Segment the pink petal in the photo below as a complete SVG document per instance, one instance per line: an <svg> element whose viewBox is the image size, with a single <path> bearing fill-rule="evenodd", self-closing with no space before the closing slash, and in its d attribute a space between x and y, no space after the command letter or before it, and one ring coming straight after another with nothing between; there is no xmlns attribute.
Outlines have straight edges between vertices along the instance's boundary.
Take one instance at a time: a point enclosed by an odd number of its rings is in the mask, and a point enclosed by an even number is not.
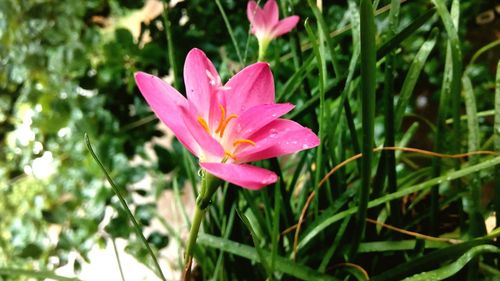
<svg viewBox="0 0 500 281"><path fill-rule="evenodd" d="M256 33L256 29L261 29L265 28L266 24L265 17L264 19L263 12L260 7L259 7L255 1L249 1L247 5L247 17L252 27L252 33Z"/></svg>
<svg viewBox="0 0 500 281"><path fill-rule="evenodd" d="M243 164L221 163L200 163L201 167L211 174L223 180L248 189L256 190L273 183L277 181L278 177L274 172L255 166Z"/></svg>
<svg viewBox="0 0 500 281"><path fill-rule="evenodd" d="M277 24L279 20L279 13L278 6L275 0L268 0L264 6L263 9L263 14L265 21L268 26L273 26Z"/></svg>
<svg viewBox="0 0 500 281"><path fill-rule="evenodd" d="M186 128L196 141L200 147L202 152L198 156L201 160L208 159L222 159L224 156L224 150L220 143L216 140L208 133L205 130L202 126L198 121L193 109L188 109L187 106L180 106L180 116L183 120ZM190 108L194 107L190 103Z"/></svg>
<svg viewBox="0 0 500 281"><path fill-rule="evenodd" d="M297 24L300 19L299 16L290 16L279 21L279 23L273 28L272 35L274 37L278 37L291 31Z"/></svg>
<svg viewBox="0 0 500 281"><path fill-rule="evenodd" d="M193 137L186 128L183 121L180 116L180 107L186 105L187 101L180 93L158 77L142 72L136 72L134 76L137 84L142 94L153 111L161 121L171 129L181 143L192 153L197 156L199 153L199 147Z"/></svg>
<svg viewBox="0 0 500 281"><path fill-rule="evenodd" d="M184 82L185 82L187 98L191 101L200 115L207 120L209 119L210 101L212 94L220 84L220 78L215 68L204 52L198 49L194 48L188 54L185 61L184 70Z"/></svg>
<svg viewBox="0 0 500 281"><path fill-rule="evenodd" d="M241 151L236 153L236 158L240 162L247 162L261 160L284 155L315 147L319 145L320 141L318 137L308 128L306 128L295 122L290 120L281 119L277 119L266 126L250 137L249 138L257 144L254 146L248 146Z"/></svg>
<svg viewBox="0 0 500 281"><path fill-rule="evenodd" d="M232 134L233 138L246 139L252 134L256 132L271 122L277 119L283 115L287 113L294 108L294 105L289 103L283 104L264 104L255 106L247 110L241 114L232 128Z"/></svg>
<svg viewBox="0 0 500 281"><path fill-rule="evenodd" d="M246 67L230 79L225 85L228 89L226 93L227 110L229 114L233 113L238 115L247 109L257 105L274 103L274 97L275 93L274 86L274 82L272 74L268 64L260 62L262 63L256 63Z"/></svg>

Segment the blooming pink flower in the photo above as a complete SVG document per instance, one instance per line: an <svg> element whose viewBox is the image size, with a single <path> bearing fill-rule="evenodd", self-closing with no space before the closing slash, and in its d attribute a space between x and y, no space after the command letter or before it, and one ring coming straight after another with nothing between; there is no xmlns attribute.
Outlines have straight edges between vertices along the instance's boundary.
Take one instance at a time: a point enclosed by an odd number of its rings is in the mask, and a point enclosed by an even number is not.
<svg viewBox="0 0 500 281"><path fill-rule="evenodd" d="M259 43L264 41L268 43L271 39L278 37L291 31L295 27L299 20L299 17L295 15L279 20L279 15L278 6L275 0L268 0L262 9L261 9L254 0L248 2L247 9L247 16L251 24L251 31L256 36L259 41Z"/></svg>
<svg viewBox="0 0 500 281"><path fill-rule="evenodd" d="M242 187L250 189L258 189L275 182L277 178L276 174L268 170L243 163L279 156L314 147L319 144L319 139L312 131L293 121L278 118L291 110L294 106L288 103L278 105L274 101L274 81L268 63L255 63L245 68L234 76L224 86L212 63L200 49L192 49L187 56L184 67L184 79L187 95L187 99L160 78L141 72L135 73L135 80L142 94L159 119L171 129L181 143L193 154L198 157L201 167L214 176Z"/></svg>

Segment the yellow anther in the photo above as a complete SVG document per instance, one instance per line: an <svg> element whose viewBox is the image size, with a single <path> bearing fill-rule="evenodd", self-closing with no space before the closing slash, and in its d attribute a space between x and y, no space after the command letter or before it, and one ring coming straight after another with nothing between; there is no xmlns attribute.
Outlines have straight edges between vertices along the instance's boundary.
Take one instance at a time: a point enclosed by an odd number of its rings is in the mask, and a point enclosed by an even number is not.
<svg viewBox="0 0 500 281"><path fill-rule="evenodd" d="M233 114L229 115L226 119L226 112L224 107L220 104L219 103L219 108L221 112L220 118L219 120L219 124L216 130L215 129L215 133L219 133L219 136L222 138L226 127L230 120L239 117L235 114Z"/></svg>
<svg viewBox="0 0 500 281"><path fill-rule="evenodd" d="M209 126L208 125L206 121L200 116L197 119L197 120L207 133L210 134Z"/></svg>
<svg viewBox="0 0 500 281"><path fill-rule="evenodd" d="M236 160L236 157L234 156L235 155L227 151L225 151L224 154L226 157L229 157L233 159L234 160Z"/></svg>
<svg viewBox="0 0 500 281"><path fill-rule="evenodd" d="M220 103L219 106L221 113L219 121L219 125L215 132L217 133L220 132L220 131L224 125L225 117L225 110L224 108Z"/></svg>
<svg viewBox="0 0 500 281"><path fill-rule="evenodd" d="M219 136L222 138L223 135L226 127L230 120L239 117L235 114L231 114L224 122L224 123L219 133Z"/></svg>
<svg viewBox="0 0 500 281"><path fill-rule="evenodd" d="M233 142L233 145L235 148L241 144L249 144L253 146L257 145L256 144L254 141L247 139L238 139Z"/></svg>

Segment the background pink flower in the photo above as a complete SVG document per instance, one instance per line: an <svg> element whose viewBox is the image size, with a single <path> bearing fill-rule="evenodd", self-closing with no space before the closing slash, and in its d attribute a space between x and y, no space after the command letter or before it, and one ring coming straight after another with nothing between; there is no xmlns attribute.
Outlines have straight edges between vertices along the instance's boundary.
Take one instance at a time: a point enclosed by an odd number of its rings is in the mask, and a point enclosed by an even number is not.
<svg viewBox="0 0 500 281"><path fill-rule="evenodd" d="M251 31L259 40L269 40L278 37L291 31L297 24L300 18L295 15L279 20L279 13L278 6L275 0L268 0L262 9L260 8L255 1L249 1L247 7L247 16L251 24Z"/></svg>

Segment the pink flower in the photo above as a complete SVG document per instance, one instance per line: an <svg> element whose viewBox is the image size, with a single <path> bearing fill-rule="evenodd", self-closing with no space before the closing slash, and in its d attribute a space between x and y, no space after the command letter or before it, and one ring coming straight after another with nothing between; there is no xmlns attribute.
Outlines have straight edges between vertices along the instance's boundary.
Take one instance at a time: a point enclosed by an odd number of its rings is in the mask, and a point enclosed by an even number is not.
<svg viewBox="0 0 500 281"><path fill-rule="evenodd" d="M159 119L171 129L181 143L193 154L198 157L201 167L214 176L242 187L250 189L259 189L278 180L276 174L268 170L243 163L275 157L314 147L319 144L319 139L312 131L293 121L278 118L291 110L294 106L288 103L278 105L274 101L274 83L272 74L267 63L256 63L245 68L234 76L224 86L212 63L200 49L192 49L187 56L184 67L184 78L187 94L187 99L160 78L141 72L135 73L135 80L142 94Z"/></svg>
<svg viewBox="0 0 500 281"><path fill-rule="evenodd" d="M279 15L278 6L275 0L268 0L262 9L257 4L255 1L249 1L247 7L247 16L251 24L251 31L257 38L259 42L268 42L273 39L289 32L295 27L299 20L299 17L295 15L279 20Z"/></svg>

